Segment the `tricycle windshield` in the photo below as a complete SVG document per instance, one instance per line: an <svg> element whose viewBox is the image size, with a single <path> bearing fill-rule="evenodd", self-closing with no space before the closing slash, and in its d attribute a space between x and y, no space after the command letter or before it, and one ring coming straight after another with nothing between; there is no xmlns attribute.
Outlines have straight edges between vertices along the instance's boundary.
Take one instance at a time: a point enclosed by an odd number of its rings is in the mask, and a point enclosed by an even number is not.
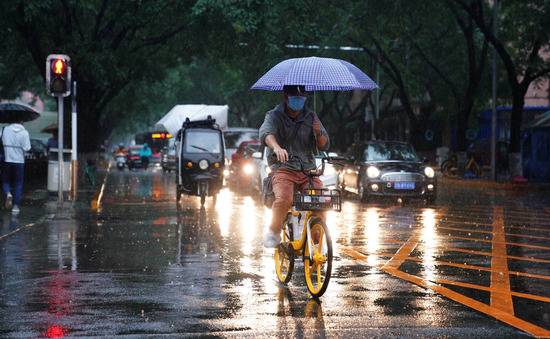
<svg viewBox="0 0 550 339"><path fill-rule="evenodd" d="M364 152L364 161L401 161L418 162L419 158L411 146L407 144L401 144L397 143L393 144L387 144L381 143L379 144L369 144Z"/></svg>
<svg viewBox="0 0 550 339"><path fill-rule="evenodd" d="M184 151L188 153L213 153L220 154L222 145L221 142L220 133L216 131L198 130L189 130L185 132Z"/></svg>

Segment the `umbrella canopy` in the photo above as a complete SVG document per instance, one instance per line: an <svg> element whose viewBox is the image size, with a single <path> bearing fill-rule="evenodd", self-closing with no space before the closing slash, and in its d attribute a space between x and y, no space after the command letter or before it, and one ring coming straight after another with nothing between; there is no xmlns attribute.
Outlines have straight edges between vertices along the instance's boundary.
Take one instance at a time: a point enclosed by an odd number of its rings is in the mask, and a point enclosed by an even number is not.
<svg viewBox="0 0 550 339"><path fill-rule="evenodd" d="M250 89L274 91L281 91L284 85L304 85L307 91L337 91L358 90L372 90L378 88L377 84L358 68L349 62L340 59L313 57L308 57L304 58L295 58L282 61L271 69L258 80Z"/></svg>
<svg viewBox="0 0 550 339"><path fill-rule="evenodd" d="M155 128L160 129L164 129L173 135L176 135L178 131L182 128L182 125L186 118L188 118L192 121L205 119L209 116L216 120L216 122L222 130L227 128L227 119L229 107L226 105L176 105L161 119L155 124Z"/></svg>
<svg viewBox="0 0 550 339"><path fill-rule="evenodd" d="M35 120L41 115L35 110L29 106L23 104L15 103L0 103L0 123L8 123L25 122Z"/></svg>
<svg viewBox="0 0 550 339"><path fill-rule="evenodd" d="M45 127L40 131L43 133L49 133L53 134L58 133L58 127L56 123L52 123Z"/></svg>

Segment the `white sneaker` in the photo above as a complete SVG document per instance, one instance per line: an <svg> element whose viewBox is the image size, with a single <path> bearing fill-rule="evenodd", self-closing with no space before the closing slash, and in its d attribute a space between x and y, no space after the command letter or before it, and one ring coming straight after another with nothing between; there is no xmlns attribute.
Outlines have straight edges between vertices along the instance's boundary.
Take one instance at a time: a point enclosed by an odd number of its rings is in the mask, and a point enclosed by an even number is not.
<svg viewBox="0 0 550 339"><path fill-rule="evenodd" d="M272 232L270 228L267 228L264 234L263 246L266 248L276 248L281 242L281 237L279 233L276 233Z"/></svg>
<svg viewBox="0 0 550 339"><path fill-rule="evenodd" d="M14 205L11 212L13 213L11 214L18 214L20 213L20 209L18 205Z"/></svg>
<svg viewBox="0 0 550 339"><path fill-rule="evenodd" d="M8 193L6 197L5 206L5 208L9 210L10 208L11 210L12 206L13 198L11 193Z"/></svg>

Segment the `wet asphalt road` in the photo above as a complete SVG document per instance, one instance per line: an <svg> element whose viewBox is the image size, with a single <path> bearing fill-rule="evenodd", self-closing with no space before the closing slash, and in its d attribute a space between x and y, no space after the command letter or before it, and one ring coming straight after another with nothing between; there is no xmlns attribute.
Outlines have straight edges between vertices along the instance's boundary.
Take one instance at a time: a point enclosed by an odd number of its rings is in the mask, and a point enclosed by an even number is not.
<svg viewBox="0 0 550 339"><path fill-rule="evenodd" d="M213 335L227 337L275 336L280 337L510 337L547 334L550 326L550 194L546 192L507 191L453 187L441 188L436 206L379 204L366 206L351 198L345 202L341 213L331 212L327 217L335 247L333 276L327 291L319 302L310 298L303 279L302 264L298 264L288 289L277 283L271 250L262 248L262 228L271 213L252 197L236 194L227 189L220 193L216 205L208 198L206 208L201 211L197 198L184 197L181 206L176 206L173 174L137 172L109 172L98 211L91 210L88 204L76 205L73 217L55 218L39 204L25 205L19 218L2 213L0 239L0 337L123 336L140 337Z"/></svg>

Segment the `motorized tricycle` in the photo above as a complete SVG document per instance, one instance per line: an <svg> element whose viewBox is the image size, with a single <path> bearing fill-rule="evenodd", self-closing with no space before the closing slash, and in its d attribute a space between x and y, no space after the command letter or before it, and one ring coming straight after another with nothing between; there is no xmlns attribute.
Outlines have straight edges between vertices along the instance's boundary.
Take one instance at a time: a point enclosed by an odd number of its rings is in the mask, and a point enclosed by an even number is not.
<svg viewBox="0 0 550 339"><path fill-rule="evenodd" d="M206 196L211 196L215 198L223 185L224 159L224 144L222 132L214 120L209 115L207 120L193 121L186 119L177 135L177 145L176 149L177 159L177 175L176 182L177 186L176 199L179 203L182 194L192 195L200 197L201 206L204 206Z"/></svg>

